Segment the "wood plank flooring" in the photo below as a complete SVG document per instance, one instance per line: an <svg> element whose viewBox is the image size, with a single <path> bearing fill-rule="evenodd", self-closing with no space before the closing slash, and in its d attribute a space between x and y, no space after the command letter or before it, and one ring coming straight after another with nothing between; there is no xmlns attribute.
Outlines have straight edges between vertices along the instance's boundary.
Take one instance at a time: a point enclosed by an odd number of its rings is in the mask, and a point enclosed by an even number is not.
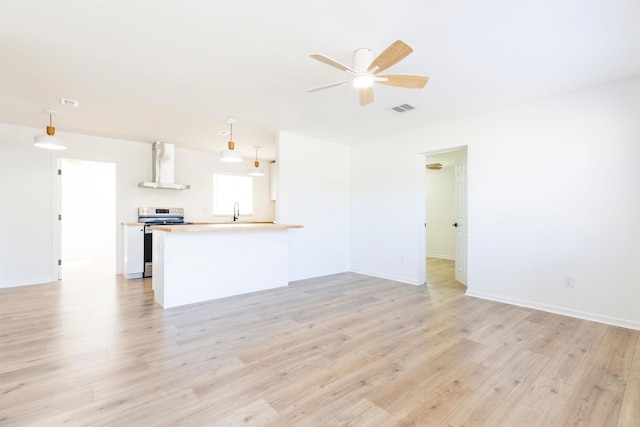
<svg viewBox="0 0 640 427"><path fill-rule="evenodd" d="M110 276L74 277L56 283L0 290L0 426L110 425L117 426L397 426L640 426L640 332L464 296L464 287L451 279L452 261L428 260L428 286L415 286L349 273L295 282L288 287L166 310L154 303L150 279L127 280Z"/></svg>

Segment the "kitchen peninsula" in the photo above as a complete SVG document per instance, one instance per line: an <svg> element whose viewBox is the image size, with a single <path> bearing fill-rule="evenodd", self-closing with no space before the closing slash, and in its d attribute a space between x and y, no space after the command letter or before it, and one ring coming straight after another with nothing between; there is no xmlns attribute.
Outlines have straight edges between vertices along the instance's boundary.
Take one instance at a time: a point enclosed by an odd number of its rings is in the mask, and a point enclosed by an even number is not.
<svg viewBox="0 0 640 427"><path fill-rule="evenodd" d="M288 225L269 223L216 223L170 226L153 226L153 259L154 265L152 283L155 301L164 308L168 308L284 286L288 285L289 230L303 227L299 225Z"/></svg>

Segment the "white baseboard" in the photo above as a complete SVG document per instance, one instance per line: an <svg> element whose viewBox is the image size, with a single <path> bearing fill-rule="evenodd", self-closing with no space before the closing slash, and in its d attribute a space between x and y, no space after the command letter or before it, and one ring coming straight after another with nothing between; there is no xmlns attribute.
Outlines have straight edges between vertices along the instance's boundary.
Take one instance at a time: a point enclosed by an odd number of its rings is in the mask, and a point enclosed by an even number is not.
<svg viewBox="0 0 640 427"><path fill-rule="evenodd" d="M419 286L425 283L418 283L417 281L403 277L386 275L381 273L357 269L352 269L351 272L366 275L384 279L391 280L399 282Z"/></svg>
<svg viewBox="0 0 640 427"><path fill-rule="evenodd" d="M583 312L562 307L555 306L524 300L517 299L481 292L474 291L467 289L465 295L482 299L505 303L522 307L530 308L543 311L601 323L636 330L640 330L640 322L626 319L615 318L594 313Z"/></svg>
<svg viewBox="0 0 640 427"><path fill-rule="evenodd" d="M48 277L46 278L40 278L30 279L22 281L16 282L10 281L0 282L0 288L7 288L23 286L41 285L45 284L49 284L58 281L56 280L49 280L52 279Z"/></svg>
<svg viewBox="0 0 640 427"><path fill-rule="evenodd" d="M427 253L426 256L428 258L436 258L450 260L455 260L455 254L454 256L441 254Z"/></svg>
<svg viewBox="0 0 640 427"><path fill-rule="evenodd" d="M333 271L317 272L303 275L299 276L289 276L288 281L291 282L310 279L327 276L335 274L346 273L350 272L350 270L345 270L335 271L331 270Z"/></svg>

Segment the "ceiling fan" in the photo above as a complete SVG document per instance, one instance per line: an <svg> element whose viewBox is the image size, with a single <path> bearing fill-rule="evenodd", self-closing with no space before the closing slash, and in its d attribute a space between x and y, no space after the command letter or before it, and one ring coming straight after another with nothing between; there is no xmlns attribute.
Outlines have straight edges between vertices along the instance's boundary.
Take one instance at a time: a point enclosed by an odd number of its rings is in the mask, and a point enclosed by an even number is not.
<svg viewBox="0 0 640 427"><path fill-rule="evenodd" d="M392 86L408 88L421 89L427 84L429 77L417 75L395 74L378 74L399 62L413 52L412 48L401 40L396 40L374 59L372 50L365 48L358 49L354 52L353 69L323 54L311 54L310 57L351 74L352 78L342 81L310 89L306 92L313 92L337 86L350 82L359 90L359 100L361 107L374 101L372 86L374 82Z"/></svg>

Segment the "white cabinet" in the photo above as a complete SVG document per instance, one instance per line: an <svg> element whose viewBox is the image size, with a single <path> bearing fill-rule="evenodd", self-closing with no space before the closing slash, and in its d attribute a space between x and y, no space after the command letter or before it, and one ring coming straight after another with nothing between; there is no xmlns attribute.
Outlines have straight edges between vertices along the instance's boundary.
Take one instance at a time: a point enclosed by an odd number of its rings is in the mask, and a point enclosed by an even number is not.
<svg viewBox="0 0 640 427"><path fill-rule="evenodd" d="M123 224L123 244L124 248L123 252L124 256L123 265L123 274L128 279L143 277L144 265L144 225L129 225Z"/></svg>

